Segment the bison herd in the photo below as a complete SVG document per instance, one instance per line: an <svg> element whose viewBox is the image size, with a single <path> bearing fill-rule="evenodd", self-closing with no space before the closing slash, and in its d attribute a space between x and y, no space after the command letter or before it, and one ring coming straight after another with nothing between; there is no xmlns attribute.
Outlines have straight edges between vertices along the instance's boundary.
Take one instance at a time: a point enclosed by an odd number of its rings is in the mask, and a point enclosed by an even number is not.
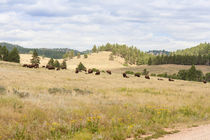
<svg viewBox="0 0 210 140"><path fill-rule="evenodd" d="M91 74L95 72L95 75L100 75L101 72L98 70L91 69L85 70L87 69L83 70L79 70L77 67L75 70L75 73L79 73L80 72L85 71L86 74ZM49 70L57 70L57 71L61 69L68 69L65 67L57 68L53 66L49 65L45 65L47 66L42 66L42 68L45 68ZM37 64L23 64L23 67L32 68L39 68L39 65ZM122 73L122 76L125 78L129 78L126 73ZM106 70L106 73L110 75L112 74L111 70ZM140 77L140 73L135 73L134 76L136 77ZM145 79L150 79L150 76L149 75L145 75ZM173 82L175 81L171 78L169 78L168 81ZM205 84L208 82L205 80L203 80L203 83ZM161 78L156 79L162 81L164 80Z"/></svg>
<svg viewBox="0 0 210 140"><path fill-rule="evenodd" d="M57 71L61 69L68 69L65 67L57 68L53 66L49 65L45 65L47 66L42 66L42 68L45 68L49 70L57 70ZM39 68L39 65L37 64L23 64L23 67L32 68Z"/></svg>

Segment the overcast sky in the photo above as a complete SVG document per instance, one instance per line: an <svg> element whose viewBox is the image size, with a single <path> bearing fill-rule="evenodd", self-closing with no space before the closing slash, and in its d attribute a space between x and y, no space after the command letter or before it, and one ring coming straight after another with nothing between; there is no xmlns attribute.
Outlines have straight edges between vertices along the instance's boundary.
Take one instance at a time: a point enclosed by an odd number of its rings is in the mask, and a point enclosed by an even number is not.
<svg viewBox="0 0 210 140"><path fill-rule="evenodd" d="M197 45L202 42L210 42L210 0L0 0L0 41L4 41L21 45L25 47L60 48L69 48L81 50L91 49L94 44L99 45L107 43L106 42L133 45L144 51L155 49L161 49L170 50L182 49Z"/></svg>

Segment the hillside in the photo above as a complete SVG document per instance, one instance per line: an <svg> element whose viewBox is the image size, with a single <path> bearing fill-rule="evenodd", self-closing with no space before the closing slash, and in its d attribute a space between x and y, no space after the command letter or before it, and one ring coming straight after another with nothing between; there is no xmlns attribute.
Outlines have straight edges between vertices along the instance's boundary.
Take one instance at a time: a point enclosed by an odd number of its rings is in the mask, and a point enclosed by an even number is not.
<svg viewBox="0 0 210 140"><path fill-rule="evenodd" d="M85 59L83 54L79 59L76 57L72 58L74 59L67 60L67 63L68 69L72 69L72 70L76 68L79 63L81 62L88 68L97 68L102 70L103 69L112 69L123 68L124 60L123 58L119 57L114 57L114 61L110 61L109 58L109 54L110 56L111 52L101 52L97 53L93 53L87 56L89 57ZM21 64L30 63L30 60L32 55L30 54L20 54L20 62ZM49 59L50 58L44 57L39 57L41 58L40 65L46 65L48 63ZM64 60L62 59L57 59L61 62Z"/></svg>
<svg viewBox="0 0 210 140"><path fill-rule="evenodd" d="M185 49L183 50L178 50L174 53L177 55L200 55L198 54L203 55L209 55L210 53L210 43L202 43L194 47Z"/></svg>
<svg viewBox="0 0 210 140"><path fill-rule="evenodd" d="M57 59L61 59L66 52L73 50L76 55L79 51L71 49L65 48L52 48L54 49L46 48L36 48L37 52L38 52L39 56L43 56L51 58L51 57ZM20 54L27 54L34 50L34 48L25 48L21 46L8 43L4 42L0 42L0 46L6 46L9 51L10 51L15 47L17 48ZM88 51L84 51L86 52L81 52L79 53L83 54Z"/></svg>

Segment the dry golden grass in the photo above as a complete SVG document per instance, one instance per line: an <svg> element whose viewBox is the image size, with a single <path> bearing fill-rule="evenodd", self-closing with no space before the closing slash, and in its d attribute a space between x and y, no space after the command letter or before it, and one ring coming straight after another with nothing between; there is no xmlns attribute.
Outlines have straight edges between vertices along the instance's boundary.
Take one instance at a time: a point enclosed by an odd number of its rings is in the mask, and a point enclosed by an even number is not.
<svg viewBox="0 0 210 140"><path fill-rule="evenodd" d="M0 86L5 89L0 96L0 139L73 139L77 140L81 139L88 140L94 139L117 140L123 140L129 137L141 137L147 135L157 137L167 133L161 130L167 127L174 128L179 124L186 125L193 125L210 121L210 83L204 84L200 82L193 82L177 80L170 82L166 79L163 81L158 81L156 77L151 77L151 80L147 80L142 77L141 78L131 77L127 79L123 78L121 72L114 71L112 75L102 73L98 76L83 73L75 74L74 70L50 71L42 68L38 69L32 69L24 68L19 64L0 62ZM96 63L94 60L96 54L92 54L87 60L92 60L88 67L94 67L103 69L110 68L108 63L104 60L105 64L101 64L98 58ZM74 67L81 61L77 59L73 59L69 67ZM31 94L24 98L21 93L23 92ZM120 63L115 65L111 68L119 68ZM161 71L162 67L158 69L155 65L155 71ZM22 63L26 63L26 60L21 60ZM205 69L209 72L209 66ZM86 65L87 62L81 58ZM109 62L113 64L119 62Z"/></svg>

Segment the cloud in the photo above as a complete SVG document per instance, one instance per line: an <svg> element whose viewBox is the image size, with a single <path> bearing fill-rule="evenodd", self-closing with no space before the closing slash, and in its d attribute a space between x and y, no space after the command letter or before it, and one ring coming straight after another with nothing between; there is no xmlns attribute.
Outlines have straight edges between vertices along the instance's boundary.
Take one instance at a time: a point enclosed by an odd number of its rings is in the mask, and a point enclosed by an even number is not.
<svg viewBox="0 0 210 140"><path fill-rule="evenodd" d="M132 0L132 2L128 0L44 0L1 0L0 5L0 41L7 41L28 47L38 47L55 48L59 47L64 48L66 47L81 50L91 49L94 44L99 45L104 44L108 42L113 43L120 43L137 46L140 50L158 49L173 50L186 48L196 45L201 42L210 42L209 36L210 24L210 8L209 10L210 1L206 0L202 0L198 1L194 0L188 0L180 1L176 0L172 1L166 0Z"/></svg>

